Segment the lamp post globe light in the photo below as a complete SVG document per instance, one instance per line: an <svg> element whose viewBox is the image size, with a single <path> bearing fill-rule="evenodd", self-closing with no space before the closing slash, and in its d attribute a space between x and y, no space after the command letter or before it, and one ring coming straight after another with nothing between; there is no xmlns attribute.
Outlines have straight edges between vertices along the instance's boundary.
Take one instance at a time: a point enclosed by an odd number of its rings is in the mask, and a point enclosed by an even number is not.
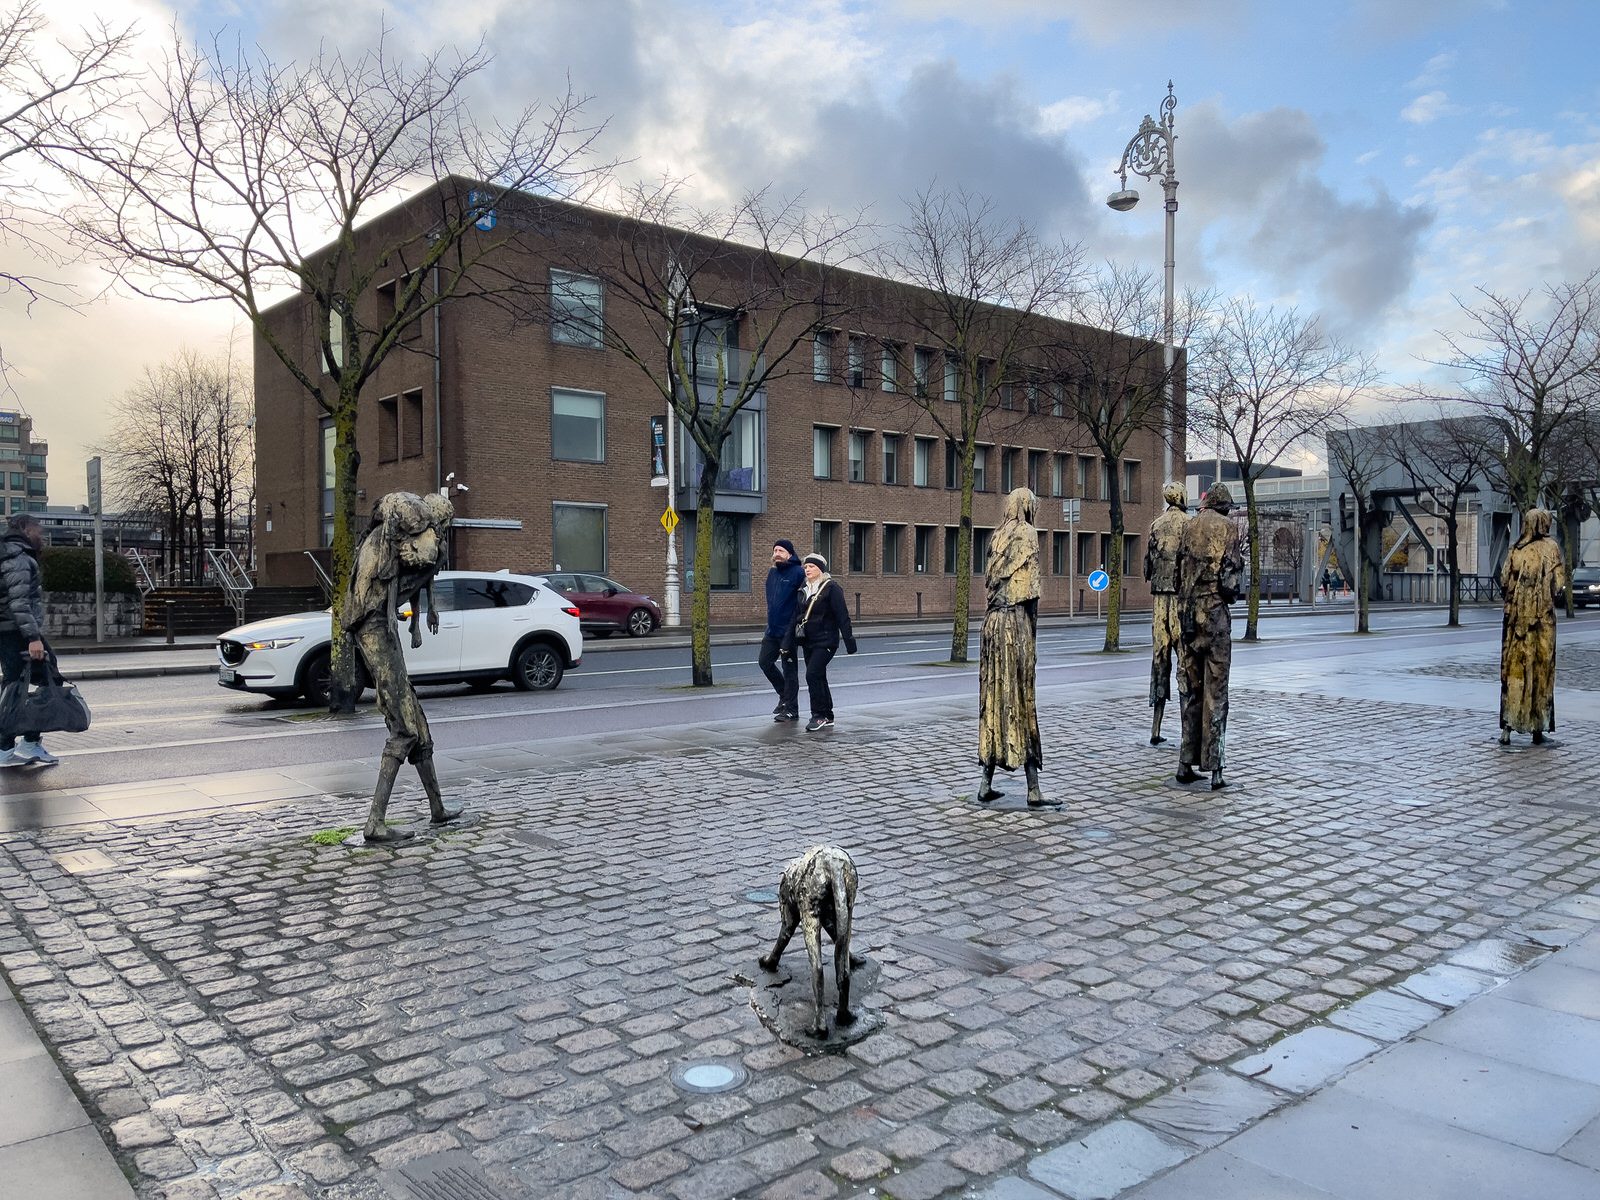
<svg viewBox="0 0 1600 1200"><path fill-rule="evenodd" d="M1168 426L1164 433L1163 482L1172 479L1173 367L1175 357L1173 336L1174 314L1175 228L1177 181L1174 156L1174 114L1176 103L1171 80L1160 106L1161 119L1157 121L1147 114L1124 150L1117 170L1123 187L1108 196L1106 203L1116 211L1125 212L1133 208L1139 200L1139 192L1126 187L1129 172L1153 181L1159 179L1165 196L1164 391L1165 420Z"/></svg>

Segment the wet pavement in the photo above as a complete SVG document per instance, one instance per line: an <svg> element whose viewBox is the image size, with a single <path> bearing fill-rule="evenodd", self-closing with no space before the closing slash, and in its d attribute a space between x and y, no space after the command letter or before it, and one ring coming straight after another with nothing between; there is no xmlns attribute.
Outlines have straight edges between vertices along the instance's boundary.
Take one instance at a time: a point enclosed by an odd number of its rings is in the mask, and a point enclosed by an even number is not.
<svg viewBox="0 0 1600 1200"><path fill-rule="evenodd" d="M1492 640L1440 650L1419 639L1257 668L1237 659L1225 792L1174 785L1172 745L1150 748L1141 685L1052 675L1040 692L1046 787L1063 812L989 811L972 801L975 698L847 704L834 732L810 736L755 715L657 734L533 740L450 765L450 790L478 816L473 826L381 852L320 844L360 821L370 766L346 761L281 776L215 774L100 798L53 828L0 834L0 966L20 1004L0 1004L0 1178L40 1181L27 1197L112 1197L115 1191L65 1191L44 1141L93 1159L84 1110L141 1200L409 1200L413 1197L851 1197L921 1198L1594 1196L1600 1187L1600 725L1599 624L1563 626L1555 744L1496 746ZM866 1006L884 1027L840 1054L809 1054L774 1037L751 1002L778 917L769 895L786 860L818 840L849 847L861 873L855 941L876 974ZM685 1065L735 1067L728 1091L686 1089ZM413 787L397 794L392 816L424 812ZM805 948L794 943L783 966L800 974Z"/></svg>

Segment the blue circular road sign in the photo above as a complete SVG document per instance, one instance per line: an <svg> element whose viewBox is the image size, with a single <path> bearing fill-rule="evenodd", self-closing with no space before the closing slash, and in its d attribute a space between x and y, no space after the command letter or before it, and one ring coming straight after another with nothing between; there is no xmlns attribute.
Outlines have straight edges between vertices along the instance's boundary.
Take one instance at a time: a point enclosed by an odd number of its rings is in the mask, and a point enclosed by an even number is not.
<svg viewBox="0 0 1600 1200"><path fill-rule="evenodd" d="M1097 592L1104 591L1109 585L1109 576L1104 570L1096 570L1089 575L1088 582L1090 589Z"/></svg>

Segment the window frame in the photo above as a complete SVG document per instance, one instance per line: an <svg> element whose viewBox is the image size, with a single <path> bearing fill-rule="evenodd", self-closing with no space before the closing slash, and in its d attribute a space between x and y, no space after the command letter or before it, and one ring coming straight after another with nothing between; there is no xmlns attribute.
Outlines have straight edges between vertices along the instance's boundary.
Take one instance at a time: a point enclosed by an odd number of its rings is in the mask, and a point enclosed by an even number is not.
<svg viewBox="0 0 1600 1200"><path fill-rule="evenodd" d="M550 389L550 440L552 461L581 463L602 464L606 463L606 439L607 395L603 392L552 385ZM598 457L581 457L558 452L556 401L558 393L563 395L597 399L599 407L598 428ZM566 413L567 419L588 419L575 417Z"/></svg>
<svg viewBox="0 0 1600 1200"><path fill-rule="evenodd" d="M603 281L600 277L556 267L550 267L548 282L551 316L550 325L551 341L557 344L587 349L603 349L605 342L605 290ZM586 326L580 326L573 318L569 299L573 294L570 289L570 281L589 281L595 285L595 305L592 309L586 301L579 306L590 316L595 327L592 332ZM557 275L564 277L566 283L558 287ZM567 298L558 303L557 295ZM582 336L575 335L572 331L580 331Z"/></svg>

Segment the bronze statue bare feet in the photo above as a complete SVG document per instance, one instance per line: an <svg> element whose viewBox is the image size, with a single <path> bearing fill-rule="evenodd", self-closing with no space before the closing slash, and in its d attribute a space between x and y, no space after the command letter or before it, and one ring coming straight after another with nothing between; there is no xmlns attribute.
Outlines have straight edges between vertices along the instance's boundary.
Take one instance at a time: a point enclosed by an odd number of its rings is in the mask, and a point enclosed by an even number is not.
<svg viewBox="0 0 1600 1200"><path fill-rule="evenodd" d="M1182 763L1175 777L1177 782L1181 784L1186 784L1198 781L1201 777L1193 768L1192 764Z"/></svg>
<svg viewBox="0 0 1600 1200"><path fill-rule="evenodd" d="M1228 786L1223 776L1222 770L1219 768L1211 773L1210 788L1213 791L1222 789Z"/></svg>
<svg viewBox="0 0 1600 1200"><path fill-rule="evenodd" d="M396 827L381 822L375 825L370 822L363 832L363 837L366 842L384 843L406 841L415 837L414 831Z"/></svg>

